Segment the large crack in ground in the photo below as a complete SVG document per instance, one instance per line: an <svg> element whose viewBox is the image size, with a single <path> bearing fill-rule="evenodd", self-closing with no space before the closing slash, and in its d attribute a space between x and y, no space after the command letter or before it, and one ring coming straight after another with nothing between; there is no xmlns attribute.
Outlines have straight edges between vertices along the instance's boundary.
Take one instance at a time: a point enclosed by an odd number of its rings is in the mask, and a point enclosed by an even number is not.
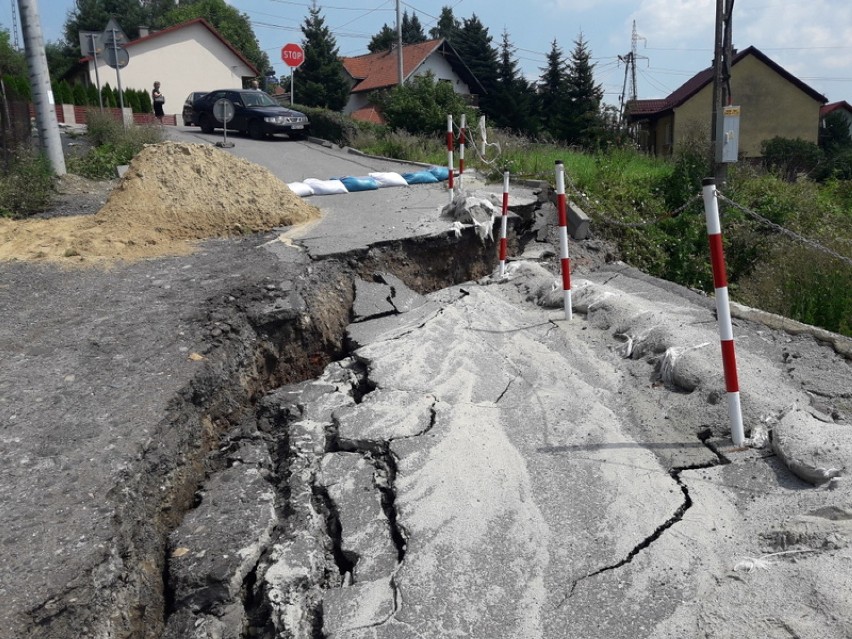
<svg viewBox="0 0 852 639"><path fill-rule="evenodd" d="M183 467L182 502L174 507L169 522L160 521L163 552L157 564L162 566L161 607L165 638L195 636L202 627L209 636L320 638L323 634L323 591L352 582L363 558L345 548L338 507L318 478L323 460L330 454L352 452L369 463L380 507L387 522L394 563L398 566L405 556L405 532L396 520L394 483L397 468L388 443L378 446L340 445L330 407L337 401L356 405L372 390L361 363L350 358L343 336L354 306L354 282L387 272L420 294L483 276L493 267L495 255L475 238L387 243L343 261L335 259L314 264L312 276L301 290L287 292L290 303L280 304L281 292L271 286L250 300L237 296L213 301L218 310L210 317L216 328L227 327L216 334L220 355L234 342L245 350L239 363L227 375L250 389L227 403L229 408L204 421L215 425L205 430L204 442ZM171 569L194 551L187 540L207 500L228 504L228 492L215 489L215 475L225 469L248 469L247 484L258 474L269 488L274 518L263 504L245 512L230 527L244 526L255 538L230 539L245 560L217 567L205 577ZM204 412L217 390L190 393L197 412ZM137 636L160 636L149 629ZM158 605L155 597L145 605ZM245 349L253 342L253 354Z"/></svg>
<svg viewBox="0 0 852 639"><path fill-rule="evenodd" d="M661 524L649 535L640 541L620 560L597 569L573 580L567 593L556 607L560 608L568 602L575 594L581 583L604 573L617 570L632 562L637 555L647 549L667 531L683 520L686 513L694 505L688 487L681 477L682 473L691 470L697 470L709 468L730 462L711 441L712 431L708 428L698 433L698 439L717 457L713 461L701 464L695 464L673 467L668 472L669 476L676 482L683 496L682 503L666 521Z"/></svg>

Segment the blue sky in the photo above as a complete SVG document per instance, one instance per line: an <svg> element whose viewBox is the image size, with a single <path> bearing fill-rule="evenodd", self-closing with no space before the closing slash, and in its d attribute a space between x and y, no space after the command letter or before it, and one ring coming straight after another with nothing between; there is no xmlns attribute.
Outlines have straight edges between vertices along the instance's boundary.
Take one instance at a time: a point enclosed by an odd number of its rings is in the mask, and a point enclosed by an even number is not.
<svg viewBox="0 0 852 639"><path fill-rule="evenodd" d="M567 56L573 48L575 39L582 32L592 54L597 82L604 87L606 103L617 105L625 80L625 65L617 59L630 51L634 21L637 33L637 90L639 99L664 97L693 75L710 65L712 59L716 0L448 0L401 0L402 9L416 14L428 33L444 5L451 6L457 19L477 15L498 45L504 29L508 31L524 74L531 79L537 78L554 37ZM845 0L735 0L732 31L734 47L742 49L752 45L832 101L845 100L852 103L852 2ZM394 25L396 0L329 0L318 3L343 55L365 54L370 37L385 24ZM311 4L310 0L227 0L250 17L257 37L280 75L288 72L280 58L280 49L285 43L302 41L301 26ZM74 7L74 0L37 0L46 40L60 39L67 12ZM0 26L11 29L11 4L17 0L0 0Z"/></svg>

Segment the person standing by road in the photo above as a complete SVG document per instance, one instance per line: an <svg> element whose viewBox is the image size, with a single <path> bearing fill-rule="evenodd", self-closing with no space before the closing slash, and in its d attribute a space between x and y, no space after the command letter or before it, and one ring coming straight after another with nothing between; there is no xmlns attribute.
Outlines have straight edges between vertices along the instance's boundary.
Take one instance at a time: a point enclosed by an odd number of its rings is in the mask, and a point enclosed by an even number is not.
<svg viewBox="0 0 852 639"><path fill-rule="evenodd" d="M158 121L162 124L162 120L164 115L163 106L165 102L164 94L161 91L159 81L155 81L153 86L152 95L152 101L154 110L154 114Z"/></svg>

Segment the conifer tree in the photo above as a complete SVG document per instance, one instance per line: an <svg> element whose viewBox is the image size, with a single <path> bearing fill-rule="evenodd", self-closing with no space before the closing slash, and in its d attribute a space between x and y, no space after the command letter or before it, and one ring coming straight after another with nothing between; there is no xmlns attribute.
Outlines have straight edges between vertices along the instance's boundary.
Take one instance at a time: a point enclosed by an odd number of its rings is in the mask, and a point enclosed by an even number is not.
<svg viewBox="0 0 852 639"><path fill-rule="evenodd" d="M327 108L336 111L341 110L347 102L349 90L335 40L324 20L319 7L314 3L302 27L304 37L302 44L305 56L304 63L299 69L296 76L297 100L300 104Z"/></svg>
<svg viewBox="0 0 852 639"><path fill-rule="evenodd" d="M563 53L555 37L546 58L546 67L541 69L542 73L538 85L538 90L540 105L540 116L543 128L555 138L563 139L563 113L567 96L567 71Z"/></svg>
<svg viewBox="0 0 852 639"><path fill-rule="evenodd" d="M414 44L426 41L426 37L421 24L415 12L411 18L409 18L407 10L403 12L401 31L403 44Z"/></svg>
<svg viewBox="0 0 852 639"><path fill-rule="evenodd" d="M415 13L410 19L406 10L402 16L401 27L401 33L403 45L414 44L426 41L426 37L421 24ZM370 43L368 45L368 50L372 53L389 50L396 44L398 38L396 30L388 24L384 24L378 33L372 36Z"/></svg>
<svg viewBox="0 0 852 639"><path fill-rule="evenodd" d="M474 14L469 18L464 19L461 28L456 35L452 45L458 52L462 60L481 84L485 91L479 98L479 105L484 114L490 118L496 116L500 106L495 94L498 88L498 55L496 49L491 45L492 38L477 16Z"/></svg>
<svg viewBox="0 0 852 639"><path fill-rule="evenodd" d="M455 45L457 35L461 27L460 23L455 17L451 6L443 6L436 25L430 31L430 38L435 39L444 38L453 45Z"/></svg>
<svg viewBox="0 0 852 639"><path fill-rule="evenodd" d="M572 51L567 78L567 90L566 119L564 125L564 136L569 142L592 148L602 139L604 132L604 125L601 108L603 93L602 87L594 82L594 65L591 61L591 54L581 32L574 42L575 46Z"/></svg>
<svg viewBox="0 0 852 639"><path fill-rule="evenodd" d="M384 24L378 33L372 36L371 40L368 44L368 50L373 53L390 50L397 39L397 35L395 30L387 24Z"/></svg>
<svg viewBox="0 0 852 639"><path fill-rule="evenodd" d="M495 90L494 99L501 106L493 116L493 122L495 126L529 134L533 134L537 131L536 112L534 101L535 96L529 84L521 74L518 68L518 63L514 56L515 49L510 40L508 31L504 30L499 53L497 86Z"/></svg>

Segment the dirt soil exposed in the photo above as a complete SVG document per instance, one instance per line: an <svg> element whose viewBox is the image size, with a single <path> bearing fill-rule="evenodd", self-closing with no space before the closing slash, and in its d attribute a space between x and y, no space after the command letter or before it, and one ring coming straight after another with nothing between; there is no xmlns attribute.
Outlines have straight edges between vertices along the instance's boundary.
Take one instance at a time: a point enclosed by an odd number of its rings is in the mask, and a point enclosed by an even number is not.
<svg viewBox="0 0 852 639"><path fill-rule="evenodd" d="M131 261L158 256L187 254L193 250L193 241L217 237L230 237L270 230L277 227L304 223L321 216L317 208L307 204L267 169L208 145L166 142L146 147L134 158L124 176L95 215L77 215L18 221L0 220L0 260L39 260L58 261L68 265L88 265L122 260ZM92 199L98 198L97 189L91 188Z"/></svg>

